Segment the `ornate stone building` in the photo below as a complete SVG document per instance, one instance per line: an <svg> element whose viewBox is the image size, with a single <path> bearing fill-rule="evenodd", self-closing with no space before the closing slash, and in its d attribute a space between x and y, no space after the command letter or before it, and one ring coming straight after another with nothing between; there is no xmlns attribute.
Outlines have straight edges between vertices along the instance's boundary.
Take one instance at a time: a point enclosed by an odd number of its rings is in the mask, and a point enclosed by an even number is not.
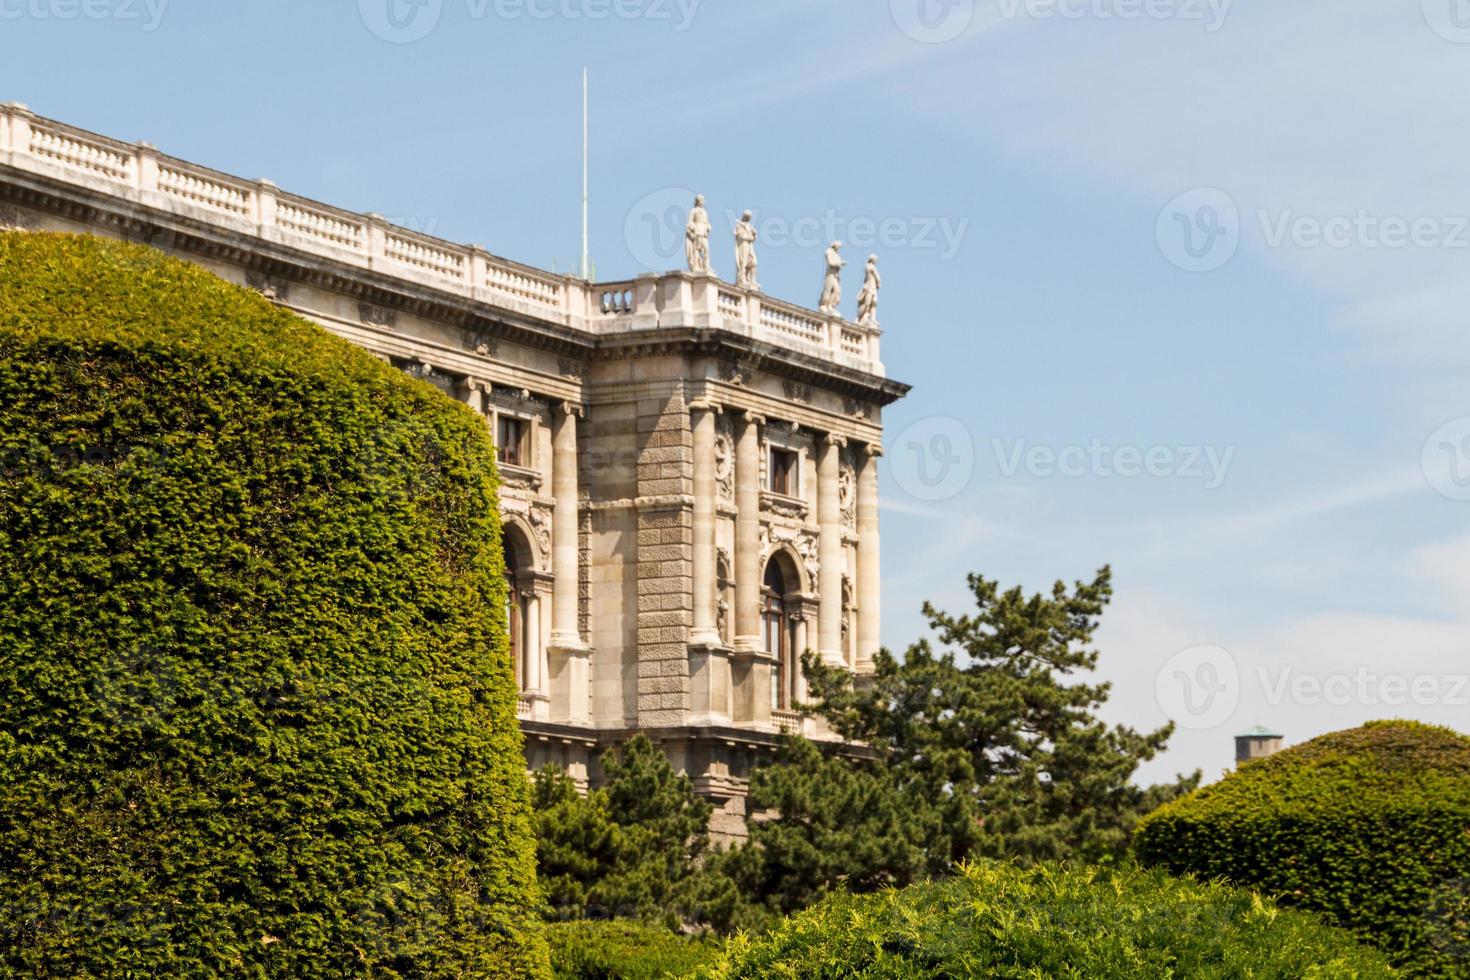
<svg viewBox="0 0 1470 980"><path fill-rule="evenodd" d="M245 180L5 106L0 108L0 226L85 232L148 242L256 290L464 402L486 418L498 445L514 646L529 764L559 763L583 781L596 781L600 751L644 731L717 803L716 832L743 835L745 778L783 727L821 737L818 723L794 710L803 695L798 656L806 648L862 674L878 649L880 596L877 468L882 442L882 410L909 389L884 377L878 327L804 309L702 274L674 272L598 284L553 274L284 192L269 182Z"/></svg>

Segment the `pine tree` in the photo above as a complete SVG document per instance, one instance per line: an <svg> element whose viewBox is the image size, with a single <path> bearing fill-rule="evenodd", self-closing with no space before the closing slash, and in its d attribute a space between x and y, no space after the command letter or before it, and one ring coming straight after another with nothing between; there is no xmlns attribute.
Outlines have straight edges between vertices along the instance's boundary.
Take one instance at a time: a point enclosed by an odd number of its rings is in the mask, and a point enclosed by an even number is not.
<svg viewBox="0 0 1470 980"><path fill-rule="evenodd" d="M538 872L554 918L620 918L663 921L672 926L695 924L728 925L738 916L740 898L733 882L724 874L719 856L711 850L708 826L713 806L698 796L687 776L674 771L668 758L641 734L602 759L607 783L583 797L566 773L551 765L540 771L534 778L533 802L538 822Z"/></svg>
<svg viewBox="0 0 1470 980"><path fill-rule="evenodd" d="M1111 570L1103 567L1091 583L1056 584L1049 595L1026 596L1019 587L1001 593L997 583L973 574L968 580L978 608L971 615L953 616L926 604L923 610L945 651L937 654L926 639L911 646L902 661L881 652L872 681L856 686L847 671L828 667L810 656L804 662L817 709L843 737L878 752L915 822L935 821L943 830L929 841L933 857L947 849L950 862L978 856L1033 860L1074 859L1097 862L1122 856L1134 823L1151 808L1196 786L1199 774L1146 790L1131 783L1136 769L1166 747L1173 725L1149 732L1105 724L1096 714L1110 694L1110 686L1077 679L1095 669L1100 654L1091 646L1099 618L1112 597Z"/></svg>

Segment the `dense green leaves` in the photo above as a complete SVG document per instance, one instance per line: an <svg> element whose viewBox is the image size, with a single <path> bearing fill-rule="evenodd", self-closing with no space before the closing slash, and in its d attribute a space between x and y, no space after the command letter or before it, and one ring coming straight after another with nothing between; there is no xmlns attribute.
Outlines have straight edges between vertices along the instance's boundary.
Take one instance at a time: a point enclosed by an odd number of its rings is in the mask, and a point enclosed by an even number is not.
<svg viewBox="0 0 1470 980"><path fill-rule="evenodd" d="M1253 894L1173 879L1125 865L1109 869L1058 868L1040 865L1024 870L1005 864L983 863L964 868L957 878L864 896L841 893L786 921L765 938L736 937L718 960L699 974L706 980L782 977L840 980L851 978L1073 978L1077 980L1134 980L1175 977L1193 980L1301 980L1372 980L1394 976L1378 952L1354 945L1352 938L1300 914L1279 910Z"/></svg>
<svg viewBox="0 0 1470 980"><path fill-rule="evenodd" d="M850 673L809 655L804 661L814 705L839 735L866 748L860 752L788 743L775 764L754 774L751 803L780 815L752 826L755 871L746 874L755 897L786 913L813 901L840 884L858 892L947 873L956 862L982 857L1035 861L1065 859L1110 862L1126 852L1132 827L1143 813L1196 785L1197 776L1145 790L1131 782L1137 766L1164 748L1172 728L1147 733L1106 725L1096 716L1110 688L1078 679L1095 668L1099 654L1089 646L1111 594L1110 572L1104 568L1093 582L1027 597L1018 587L1002 593L995 582L970 576L977 611L963 617L924 609L946 652L937 653L926 640L911 646L901 661L883 651L874 677L856 685Z"/></svg>
<svg viewBox="0 0 1470 980"><path fill-rule="evenodd" d="M536 975L546 957L528 907L535 888L529 807L505 629L493 452L483 422L459 405L317 328L193 266L137 246L56 235L0 233L0 965L5 974L328 976Z"/></svg>
<svg viewBox="0 0 1470 980"><path fill-rule="evenodd" d="M533 796L537 825L539 872L553 919L610 918L660 920L671 926L693 924L727 927L738 918L740 902L734 883L724 871L726 856L711 850L708 826L713 806L698 796L687 777L674 771L668 758L640 734L618 751L603 756L606 784L582 797L565 772L552 765L535 774Z"/></svg>
<svg viewBox="0 0 1470 980"><path fill-rule="evenodd" d="M912 883L931 873L942 874L950 871L950 859L937 809L927 801L915 801L893 769L875 762L853 761L850 747L822 746L800 738L785 738L775 763L758 769L753 775L749 802L753 810L773 815L750 826L753 849L732 862L751 900L783 915L804 908L839 888L865 892Z"/></svg>
<svg viewBox="0 0 1470 980"><path fill-rule="evenodd" d="M1470 740L1446 729L1405 722L1383 722L1322 737L1245 766L1221 781L1149 814L1137 829L1136 848L1141 860L1180 872L1223 878L1281 895L1281 902L1312 910L1383 948L1410 975L1448 978L1470 976Z"/></svg>
<svg viewBox="0 0 1470 980"><path fill-rule="evenodd" d="M718 955L719 943L711 937L678 935L665 927L626 921L575 921L551 924L548 929L553 974L559 980L658 980L687 977Z"/></svg>

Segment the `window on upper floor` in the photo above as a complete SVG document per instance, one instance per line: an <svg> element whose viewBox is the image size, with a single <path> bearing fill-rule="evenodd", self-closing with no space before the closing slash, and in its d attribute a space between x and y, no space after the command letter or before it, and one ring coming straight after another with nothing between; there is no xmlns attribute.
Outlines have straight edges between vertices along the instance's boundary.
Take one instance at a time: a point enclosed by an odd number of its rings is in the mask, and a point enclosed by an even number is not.
<svg viewBox="0 0 1470 980"><path fill-rule="evenodd" d="M771 492L790 497L798 497L800 492L799 475L800 454L793 450L773 446L770 451L768 488Z"/></svg>
<svg viewBox="0 0 1470 980"><path fill-rule="evenodd" d="M499 464L522 467L530 466L528 439L528 427L524 419L499 414L496 429L497 457Z"/></svg>

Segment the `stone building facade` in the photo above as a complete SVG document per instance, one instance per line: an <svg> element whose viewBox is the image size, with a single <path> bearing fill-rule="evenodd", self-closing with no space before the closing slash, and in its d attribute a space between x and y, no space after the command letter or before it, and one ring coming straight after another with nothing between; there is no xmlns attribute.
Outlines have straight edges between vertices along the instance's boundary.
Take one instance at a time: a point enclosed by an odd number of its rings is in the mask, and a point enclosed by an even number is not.
<svg viewBox="0 0 1470 980"><path fill-rule="evenodd" d="M672 272L601 284L560 276L281 191L270 182L245 180L47 119L14 104L0 108L0 226L92 233L148 242L256 290L467 404L486 419L498 444L513 636L528 764L562 764L585 785L599 779L598 754L640 731L648 734L717 806L716 833L742 836L747 774L784 728L822 737L819 723L795 711L803 696L798 657L807 648L859 674L869 670L880 638L878 475L883 409L908 390L884 375L877 327L803 309L705 275Z"/></svg>

